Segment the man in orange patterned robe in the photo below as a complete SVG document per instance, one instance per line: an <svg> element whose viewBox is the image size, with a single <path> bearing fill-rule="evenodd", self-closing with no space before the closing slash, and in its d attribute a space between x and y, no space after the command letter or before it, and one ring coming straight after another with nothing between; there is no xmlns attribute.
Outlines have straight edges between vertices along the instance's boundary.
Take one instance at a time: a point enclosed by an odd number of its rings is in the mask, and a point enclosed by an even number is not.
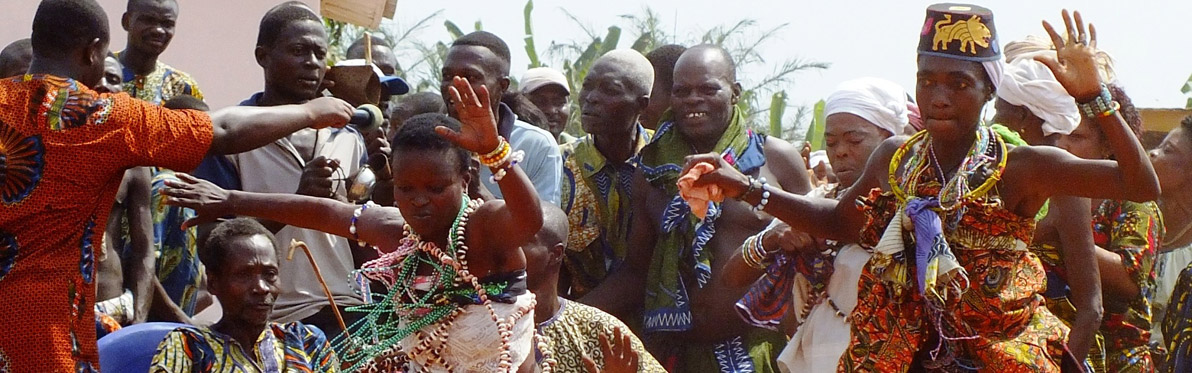
<svg viewBox="0 0 1192 373"><path fill-rule="evenodd" d="M236 153L264 145L286 134L308 126L343 126L354 109L337 99L320 99L301 106L227 109L210 115L196 111L171 111L134 99L126 94L100 94L89 88L101 80L109 40L107 16L94 0L44 0L34 18L32 38L34 57L30 74L0 81L0 205L0 321L0 371L31 372L98 372L94 309L96 249L100 248L106 220L124 170L135 166L159 166L182 170L194 168L206 154Z"/></svg>

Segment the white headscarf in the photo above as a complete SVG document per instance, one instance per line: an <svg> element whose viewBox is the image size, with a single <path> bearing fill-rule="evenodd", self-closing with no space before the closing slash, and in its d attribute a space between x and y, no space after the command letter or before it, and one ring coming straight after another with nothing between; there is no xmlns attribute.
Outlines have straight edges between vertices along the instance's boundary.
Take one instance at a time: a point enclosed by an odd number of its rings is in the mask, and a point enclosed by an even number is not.
<svg viewBox="0 0 1192 373"><path fill-rule="evenodd" d="M1069 134L1079 126L1081 118L1079 110L1074 100L1056 79L1052 71L1044 64L1034 60L1034 56L1046 53L1054 54L1054 51L1039 51L1021 54L1008 64L997 91L997 95L1011 105L1024 106L1044 121L1042 128L1044 135L1057 134Z"/></svg>
<svg viewBox="0 0 1192 373"><path fill-rule="evenodd" d="M825 117L838 113L849 113L859 116L879 128L885 130L894 135L901 135L908 124L908 97L906 91L896 84L887 80L875 78L860 78L841 83L825 102L824 113Z"/></svg>

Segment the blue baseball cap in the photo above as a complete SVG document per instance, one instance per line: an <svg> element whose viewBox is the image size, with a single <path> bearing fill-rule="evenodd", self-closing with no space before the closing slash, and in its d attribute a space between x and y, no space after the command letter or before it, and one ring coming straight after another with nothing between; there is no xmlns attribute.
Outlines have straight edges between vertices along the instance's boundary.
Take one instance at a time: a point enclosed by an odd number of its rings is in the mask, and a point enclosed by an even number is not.
<svg viewBox="0 0 1192 373"><path fill-rule="evenodd" d="M402 95L408 93L411 89L405 80L398 76L385 75L375 64L370 64L373 68L378 78L382 88L385 92L391 95ZM338 62L335 66L366 66L365 59L350 59Z"/></svg>

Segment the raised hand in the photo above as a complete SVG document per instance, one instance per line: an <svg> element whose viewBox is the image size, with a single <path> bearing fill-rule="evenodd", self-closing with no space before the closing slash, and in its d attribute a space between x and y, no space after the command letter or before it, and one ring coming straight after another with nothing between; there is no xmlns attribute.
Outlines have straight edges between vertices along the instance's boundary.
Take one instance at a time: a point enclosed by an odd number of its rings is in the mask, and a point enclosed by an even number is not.
<svg viewBox="0 0 1192 373"><path fill-rule="evenodd" d="M1055 56L1039 56L1034 58L1050 68L1059 82L1077 102L1086 102L1096 98L1102 91L1100 77L1095 60L1097 39L1095 27L1089 22L1086 33L1085 23L1078 11L1074 12L1074 16L1070 17L1068 12L1065 8L1062 12L1066 30L1066 39L1061 37L1047 20L1042 22L1044 28L1049 35L1057 50Z"/></svg>
<svg viewBox="0 0 1192 373"><path fill-rule="evenodd" d="M189 208L196 211L196 216L183 223L182 228L184 229L206 223L213 222L223 216L230 215L231 205L229 192L209 182L184 173L176 173L177 178L181 181L165 180L166 187L161 193L167 197L165 204Z"/></svg>
<svg viewBox="0 0 1192 373"><path fill-rule="evenodd" d="M584 353L583 358L585 369L588 373L635 373L639 371L639 357L636 351L632 347L632 339L619 328L614 326L613 342L611 343L604 334L599 334L599 339L604 362L603 370L599 369L595 361Z"/></svg>
<svg viewBox="0 0 1192 373"><path fill-rule="evenodd" d="M691 185L695 187L702 187L708 185L715 185L719 187L725 197L737 199L742 198L744 193L748 190L750 181L749 177L743 174L726 162L720 155L713 153L688 156L684 168L680 174L686 174L691 168L700 163L708 163L714 166L714 170L705 173Z"/></svg>
<svg viewBox="0 0 1192 373"><path fill-rule="evenodd" d="M310 101L302 105L308 112L315 124L310 127L315 129L330 127L341 128L347 125L356 109L346 102L337 98L329 97L321 97Z"/></svg>
<svg viewBox="0 0 1192 373"><path fill-rule="evenodd" d="M482 85L479 91L474 91L466 78L454 77L448 95L461 123L461 130L457 132L442 126L436 128L437 133L458 146L478 154L486 154L497 148L500 143L498 137L496 119L491 104L488 88Z"/></svg>

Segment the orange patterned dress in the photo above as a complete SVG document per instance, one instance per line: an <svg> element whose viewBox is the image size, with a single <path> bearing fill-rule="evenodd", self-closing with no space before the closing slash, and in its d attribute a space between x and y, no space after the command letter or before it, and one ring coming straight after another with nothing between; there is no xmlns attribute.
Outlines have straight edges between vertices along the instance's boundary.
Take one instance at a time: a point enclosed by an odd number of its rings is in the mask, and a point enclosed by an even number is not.
<svg viewBox="0 0 1192 373"><path fill-rule="evenodd" d="M841 372L903 372L916 365L916 371L949 372L1059 372L1069 329L1046 308L1041 293L1047 284L1042 263L1027 249L1036 227L1033 217L1022 217L1008 210L993 188L1002 175L1006 153L995 134L979 133L978 140L957 173L972 185L983 185L945 209L912 211L911 205L944 195L939 168L924 161L924 147L913 147L910 139L899 152L909 149L916 152L905 168L913 171L890 182L907 190L912 200L903 201L896 194L875 189L857 202L869 220L859 236L861 245L875 248L875 256L866 264L859 281L858 302L852 313L851 341L837 369ZM935 267L915 264L925 256L919 245L920 230L938 232L930 235L933 250L943 247L963 270L939 287L944 292L923 292L920 273L930 274ZM935 216L937 227L929 228L921 216ZM1003 161L997 168L987 167L992 161ZM904 219L904 211L917 217ZM895 218L899 224L887 231Z"/></svg>
<svg viewBox="0 0 1192 373"><path fill-rule="evenodd" d="M168 111L125 95L98 94L74 80L51 76L27 75L0 81L0 205L0 317L0 371L27 372L96 372L98 367L94 308L96 263L107 218L124 170L136 166L160 166L176 169L192 169L201 161L212 141L213 131L210 117L198 111Z"/></svg>

